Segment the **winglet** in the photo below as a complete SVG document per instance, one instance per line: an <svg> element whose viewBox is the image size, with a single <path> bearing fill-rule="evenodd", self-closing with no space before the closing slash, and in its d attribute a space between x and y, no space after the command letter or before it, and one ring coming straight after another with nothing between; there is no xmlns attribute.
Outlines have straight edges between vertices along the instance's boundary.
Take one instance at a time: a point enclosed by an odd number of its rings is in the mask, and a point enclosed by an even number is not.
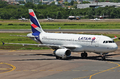
<svg viewBox="0 0 120 79"><path fill-rule="evenodd" d="M117 38L119 37L115 36L113 37Z"/></svg>
<svg viewBox="0 0 120 79"><path fill-rule="evenodd" d="M115 37L111 39L117 39L118 37L117 36L113 36Z"/></svg>

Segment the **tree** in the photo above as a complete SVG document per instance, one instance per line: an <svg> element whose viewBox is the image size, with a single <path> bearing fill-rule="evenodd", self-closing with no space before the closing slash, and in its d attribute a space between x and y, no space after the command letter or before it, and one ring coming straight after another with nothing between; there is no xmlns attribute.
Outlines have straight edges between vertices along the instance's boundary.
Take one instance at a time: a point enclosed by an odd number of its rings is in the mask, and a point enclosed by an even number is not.
<svg viewBox="0 0 120 79"><path fill-rule="evenodd" d="M19 1L20 4L25 4L25 2L23 1Z"/></svg>
<svg viewBox="0 0 120 79"><path fill-rule="evenodd" d="M39 14L38 17L38 18L43 19L44 17L44 15L43 14Z"/></svg>
<svg viewBox="0 0 120 79"><path fill-rule="evenodd" d="M42 5L42 1L41 2L40 0L39 5Z"/></svg>
<svg viewBox="0 0 120 79"><path fill-rule="evenodd" d="M0 0L0 8L1 8L5 7L9 4L5 1Z"/></svg>
<svg viewBox="0 0 120 79"><path fill-rule="evenodd" d="M93 18L93 9L91 7L87 12L88 18Z"/></svg>
<svg viewBox="0 0 120 79"><path fill-rule="evenodd" d="M68 2L64 2L64 5L68 5L69 3Z"/></svg>
<svg viewBox="0 0 120 79"><path fill-rule="evenodd" d="M62 15L60 11L58 11L57 14L57 19L61 19L62 17Z"/></svg>
<svg viewBox="0 0 120 79"><path fill-rule="evenodd" d="M50 5L55 5L55 4L54 0Z"/></svg>
<svg viewBox="0 0 120 79"><path fill-rule="evenodd" d="M35 8L35 5L33 3L29 2L25 4L25 7L28 8Z"/></svg>
<svg viewBox="0 0 120 79"><path fill-rule="evenodd" d="M82 4L87 4L91 2L88 1L83 1Z"/></svg>
<svg viewBox="0 0 120 79"><path fill-rule="evenodd" d="M8 9L14 9L18 8L14 5L9 5L4 8Z"/></svg>
<svg viewBox="0 0 120 79"><path fill-rule="evenodd" d="M74 5L74 1L72 0L70 3L70 5Z"/></svg>
<svg viewBox="0 0 120 79"><path fill-rule="evenodd" d="M75 14L73 10L71 10L69 15L74 16L75 16Z"/></svg>

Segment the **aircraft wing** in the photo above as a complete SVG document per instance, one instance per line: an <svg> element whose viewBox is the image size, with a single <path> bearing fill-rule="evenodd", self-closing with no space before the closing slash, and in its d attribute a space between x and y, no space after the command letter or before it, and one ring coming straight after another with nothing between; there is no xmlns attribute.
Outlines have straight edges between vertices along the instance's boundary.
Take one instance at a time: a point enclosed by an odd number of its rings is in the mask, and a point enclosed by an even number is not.
<svg viewBox="0 0 120 79"><path fill-rule="evenodd" d="M41 47L48 46L46 47L51 47L53 49L66 48L70 49L74 49L78 47L79 46L71 45L60 45L48 44L33 44L21 43L5 43L2 41L3 46L5 44L15 44L25 46L31 45Z"/></svg>

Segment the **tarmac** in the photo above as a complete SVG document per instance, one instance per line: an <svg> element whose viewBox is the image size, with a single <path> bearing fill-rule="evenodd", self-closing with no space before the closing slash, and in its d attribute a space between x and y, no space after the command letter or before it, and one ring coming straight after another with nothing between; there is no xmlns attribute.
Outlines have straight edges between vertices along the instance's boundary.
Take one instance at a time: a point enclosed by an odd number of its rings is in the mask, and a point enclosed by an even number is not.
<svg viewBox="0 0 120 79"><path fill-rule="evenodd" d="M88 58L84 59L83 60L80 56L81 53L79 52L72 53L71 58L70 58L66 60L60 60L56 59L54 55L52 50L0 50L0 79L119 79L120 77L120 53L118 48L118 50L114 52L108 54L106 59L105 61L101 60L101 57L97 54L92 53L88 52Z"/></svg>

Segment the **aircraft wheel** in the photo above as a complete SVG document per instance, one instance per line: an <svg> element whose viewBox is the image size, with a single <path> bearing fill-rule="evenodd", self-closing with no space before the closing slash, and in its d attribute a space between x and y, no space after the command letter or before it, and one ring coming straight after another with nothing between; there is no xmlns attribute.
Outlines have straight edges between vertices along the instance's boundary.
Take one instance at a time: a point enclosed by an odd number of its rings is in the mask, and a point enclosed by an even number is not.
<svg viewBox="0 0 120 79"><path fill-rule="evenodd" d="M59 59L58 55L57 57L56 55L56 59Z"/></svg>
<svg viewBox="0 0 120 79"><path fill-rule="evenodd" d="M62 59L62 57L56 56L56 59Z"/></svg>
<svg viewBox="0 0 120 79"><path fill-rule="evenodd" d="M62 57L59 57L59 59L62 59Z"/></svg>
<svg viewBox="0 0 120 79"><path fill-rule="evenodd" d="M81 53L81 57L84 58L84 53Z"/></svg>
<svg viewBox="0 0 120 79"><path fill-rule="evenodd" d="M106 58L106 54L102 54L102 60L105 60Z"/></svg>
<svg viewBox="0 0 120 79"><path fill-rule="evenodd" d="M84 53L84 57L87 57L88 56L87 53Z"/></svg>
<svg viewBox="0 0 120 79"><path fill-rule="evenodd" d="M102 56L102 60L105 60L107 58L104 56Z"/></svg>
<svg viewBox="0 0 120 79"><path fill-rule="evenodd" d="M85 52L83 53L81 53L81 57L84 58L85 58L89 55Z"/></svg>

